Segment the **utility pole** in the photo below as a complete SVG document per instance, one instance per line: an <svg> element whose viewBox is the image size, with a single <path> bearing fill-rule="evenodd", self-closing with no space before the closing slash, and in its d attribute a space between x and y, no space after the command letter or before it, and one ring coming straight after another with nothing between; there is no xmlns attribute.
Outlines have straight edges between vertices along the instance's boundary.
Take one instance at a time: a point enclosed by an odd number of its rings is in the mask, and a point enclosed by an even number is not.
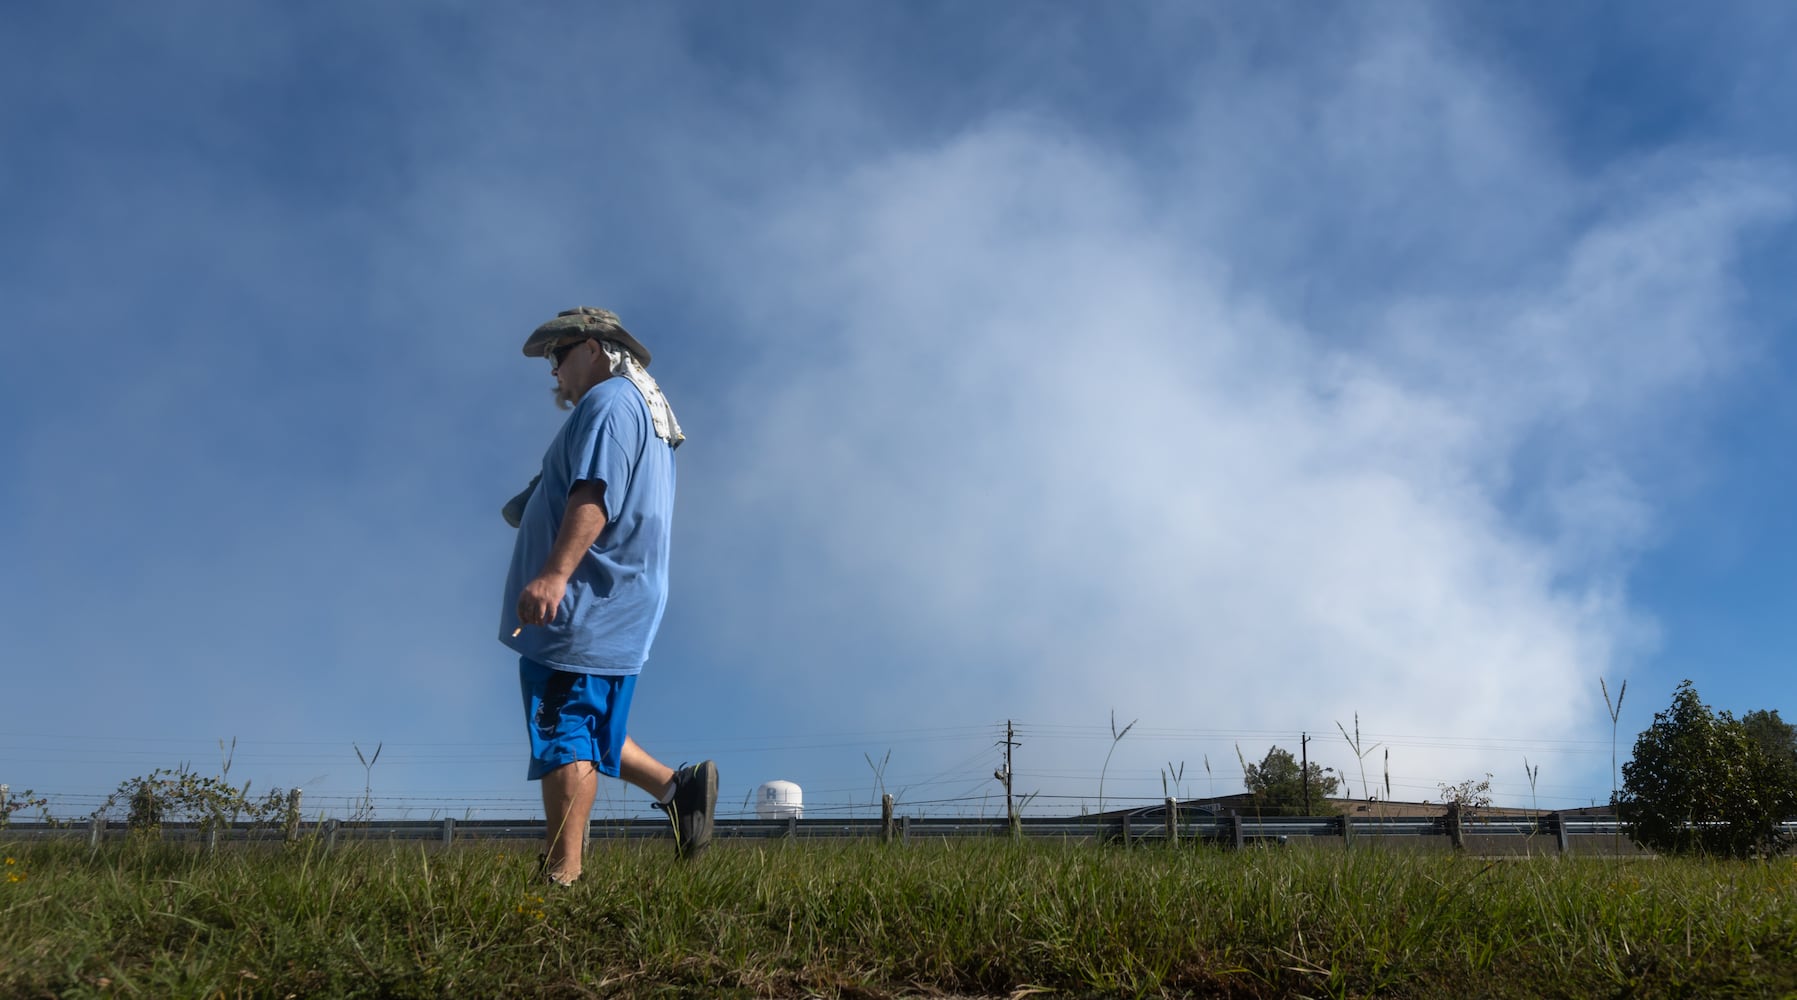
<svg viewBox="0 0 1797 1000"><path fill-rule="evenodd" d="M1306 733L1301 733L1301 773L1303 785L1304 803L1305 816L1314 815L1311 810L1311 801L1307 751L1308 737Z"/></svg>
<svg viewBox="0 0 1797 1000"><path fill-rule="evenodd" d="M1001 744L1004 748L1004 763L1002 768L994 772L994 777L1001 781L1005 787L1008 822L1015 828L1017 819L1013 802L1012 777L1012 748L1019 745L1014 738L1015 734L1012 720L1007 719L1005 739Z"/></svg>

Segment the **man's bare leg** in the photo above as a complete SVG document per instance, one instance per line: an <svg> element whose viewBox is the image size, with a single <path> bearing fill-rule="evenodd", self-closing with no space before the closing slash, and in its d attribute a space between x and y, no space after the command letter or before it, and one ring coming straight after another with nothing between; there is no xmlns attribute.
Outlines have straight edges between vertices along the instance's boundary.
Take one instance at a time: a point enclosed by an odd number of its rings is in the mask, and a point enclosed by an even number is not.
<svg viewBox="0 0 1797 1000"><path fill-rule="evenodd" d="M592 761L576 761L549 772L541 780L547 828L546 871L551 879L564 884L577 880L581 873L584 841L597 788L597 769Z"/></svg>
<svg viewBox="0 0 1797 1000"><path fill-rule="evenodd" d="M627 736L620 755L620 776L626 781L647 792L658 800L666 794L674 778L673 770L649 754Z"/></svg>

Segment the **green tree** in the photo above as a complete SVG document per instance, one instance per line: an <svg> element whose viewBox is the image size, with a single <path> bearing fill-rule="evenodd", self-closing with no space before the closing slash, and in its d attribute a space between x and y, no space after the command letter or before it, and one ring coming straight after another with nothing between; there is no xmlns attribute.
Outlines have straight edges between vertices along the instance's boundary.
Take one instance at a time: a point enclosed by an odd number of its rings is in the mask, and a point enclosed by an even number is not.
<svg viewBox="0 0 1797 1000"><path fill-rule="evenodd" d="M1777 710L1758 710L1745 713L1740 721L1749 736L1766 756L1769 768L1797 786L1797 727L1782 721Z"/></svg>
<svg viewBox="0 0 1797 1000"><path fill-rule="evenodd" d="M1305 815L1305 795L1302 770L1299 763L1288 750L1273 746L1259 764L1247 764L1244 768L1245 787L1254 797L1256 806L1264 815ZM1336 778L1324 774L1319 763L1309 763L1311 808L1313 814L1330 811L1325 799L1336 794L1340 784Z"/></svg>
<svg viewBox="0 0 1797 1000"><path fill-rule="evenodd" d="M1786 844L1779 822L1797 815L1797 762L1788 762L1776 752L1780 736L1791 746L1789 729L1771 713L1749 713L1756 721L1751 725L1727 712L1716 713L1703 703L1689 679L1680 684L1667 711L1656 714L1652 725L1637 737L1631 760L1622 765L1623 787L1617 805L1634 841L1664 853L1706 853L1734 857L1775 854Z"/></svg>

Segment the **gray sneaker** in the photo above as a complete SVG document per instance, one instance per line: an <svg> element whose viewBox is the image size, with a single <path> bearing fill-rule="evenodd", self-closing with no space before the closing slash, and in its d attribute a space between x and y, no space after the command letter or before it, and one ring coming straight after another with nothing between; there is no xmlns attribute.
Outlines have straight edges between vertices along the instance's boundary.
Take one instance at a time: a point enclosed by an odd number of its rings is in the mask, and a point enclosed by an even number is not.
<svg viewBox="0 0 1797 1000"><path fill-rule="evenodd" d="M706 760L696 765L684 766L674 773L675 791L670 803L655 806L668 813L675 826L677 854L682 858L695 858L708 848L712 840L718 781L717 769L714 761Z"/></svg>

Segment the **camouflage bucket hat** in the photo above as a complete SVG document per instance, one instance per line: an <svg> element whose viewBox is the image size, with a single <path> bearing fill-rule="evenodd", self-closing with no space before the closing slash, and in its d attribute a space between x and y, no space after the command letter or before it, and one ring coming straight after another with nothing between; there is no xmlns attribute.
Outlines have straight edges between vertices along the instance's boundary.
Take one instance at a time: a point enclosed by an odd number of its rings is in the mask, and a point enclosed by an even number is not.
<svg viewBox="0 0 1797 1000"><path fill-rule="evenodd" d="M591 338L614 341L628 349L646 369L651 360L649 351L622 327L619 317L609 310L583 306L558 313L556 317L536 328L523 345L523 354L528 357L544 357L552 349L560 344Z"/></svg>

